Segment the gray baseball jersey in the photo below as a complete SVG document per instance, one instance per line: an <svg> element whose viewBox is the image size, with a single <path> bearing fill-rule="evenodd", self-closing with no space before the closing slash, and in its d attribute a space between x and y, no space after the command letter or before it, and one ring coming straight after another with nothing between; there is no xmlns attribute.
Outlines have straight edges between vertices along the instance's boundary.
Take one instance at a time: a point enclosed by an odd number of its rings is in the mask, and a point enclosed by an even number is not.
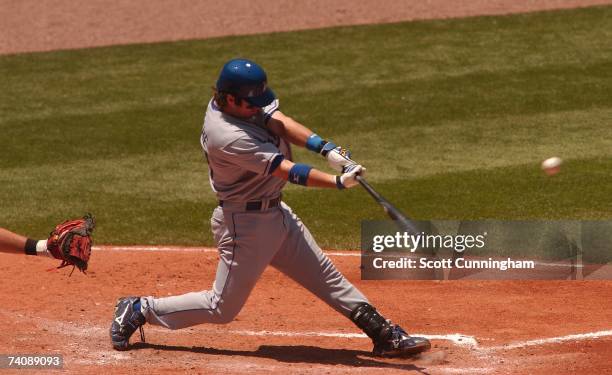
<svg viewBox="0 0 612 375"><path fill-rule="evenodd" d="M211 220L211 227L218 249L220 258L213 287L209 290L164 298L141 297L142 311L149 323L173 329L177 329L203 323L229 323L239 313L260 276L268 265L272 265L320 298L337 311L348 317L357 306L368 302L364 295L345 279L319 247L307 228L285 203L271 205L270 200L277 198L286 182L270 174L274 167L284 158L292 158L288 143L274 135L266 129L266 122L278 106L278 100L265 108L263 112L248 120L242 120L226 115L211 100L207 109L201 139L202 148L208 160L211 186L225 203L214 210ZM262 201L260 209L247 210L245 202Z"/></svg>
<svg viewBox="0 0 612 375"><path fill-rule="evenodd" d="M278 165L283 158L291 159L290 147L288 143L268 131L265 126L266 122L278 107L278 100L264 108L262 112L250 119L243 120L224 114L211 99L208 105L200 141L204 154L208 161L210 184L220 200L235 201L253 201L278 197L286 182L280 179L269 176L273 167Z"/></svg>

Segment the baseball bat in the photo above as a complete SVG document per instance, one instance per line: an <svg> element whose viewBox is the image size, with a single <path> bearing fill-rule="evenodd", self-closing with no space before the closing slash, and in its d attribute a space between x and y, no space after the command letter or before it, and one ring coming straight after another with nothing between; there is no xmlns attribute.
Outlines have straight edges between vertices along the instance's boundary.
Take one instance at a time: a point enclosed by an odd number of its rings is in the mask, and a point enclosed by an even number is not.
<svg viewBox="0 0 612 375"><path fill-rule="evenodd" d="M397 208L376 191L362 176L356 176L356 179L360 184L373 198L376 202L382 206L384 210L387 214L400 228L400 229L409 234L417 234L418 232L413 222L409 219Z"/></svg>

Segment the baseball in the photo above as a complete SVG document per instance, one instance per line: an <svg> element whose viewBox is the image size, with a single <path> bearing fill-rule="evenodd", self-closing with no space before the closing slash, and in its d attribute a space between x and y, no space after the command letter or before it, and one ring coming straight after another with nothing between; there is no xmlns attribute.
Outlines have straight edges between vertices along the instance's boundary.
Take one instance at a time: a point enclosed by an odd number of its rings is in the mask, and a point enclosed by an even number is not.
<svg viewBox="0 0 612 375"><path fill-rule="evenodd" d="M541 165L542 170L549 176L552 176L558 173L559 173L561 164L562 164L562 159L558 157L552 157L543 161Z"/></svg>

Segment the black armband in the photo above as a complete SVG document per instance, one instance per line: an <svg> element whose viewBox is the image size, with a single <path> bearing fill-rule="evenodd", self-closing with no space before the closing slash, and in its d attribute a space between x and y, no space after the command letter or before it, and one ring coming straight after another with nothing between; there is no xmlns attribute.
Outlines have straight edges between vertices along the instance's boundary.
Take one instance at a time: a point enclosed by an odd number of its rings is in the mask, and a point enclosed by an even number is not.
<svg viewBox="0 0 612 375"><path fill-rule="evenodd" d="M345 187L342 182L341 180L341 176L340 175L336 175L336 187L341 190L344 189L345 189Z"/></svg>
<svg viewBox="0 0 612 375"><path fill-rule="evenodd" d="M24 250L26 255L32 255L36 256L37 255L36 246L38 241L31 239L28 238L26 241Z"/></svg>

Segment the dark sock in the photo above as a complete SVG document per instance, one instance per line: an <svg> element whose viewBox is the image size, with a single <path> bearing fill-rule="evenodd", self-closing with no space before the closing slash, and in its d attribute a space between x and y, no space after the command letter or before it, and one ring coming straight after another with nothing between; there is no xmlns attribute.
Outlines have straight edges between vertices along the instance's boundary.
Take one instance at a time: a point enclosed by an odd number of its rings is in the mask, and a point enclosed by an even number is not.
<svg viewBox="0 0 612 375"><path fill-rule="evenodd" d="M133 307L134 311L142 312L141 311L141 304L139 299L138 301L133 304Z"/></svg>
<svg viewBox="0 0 612 375"><path fill-rule="evenodd" d="M36 256L37 255L36 246L38 241L37 240L29 239L29 237L26 241L24 250L26 255L32 255Z"/></svg>

